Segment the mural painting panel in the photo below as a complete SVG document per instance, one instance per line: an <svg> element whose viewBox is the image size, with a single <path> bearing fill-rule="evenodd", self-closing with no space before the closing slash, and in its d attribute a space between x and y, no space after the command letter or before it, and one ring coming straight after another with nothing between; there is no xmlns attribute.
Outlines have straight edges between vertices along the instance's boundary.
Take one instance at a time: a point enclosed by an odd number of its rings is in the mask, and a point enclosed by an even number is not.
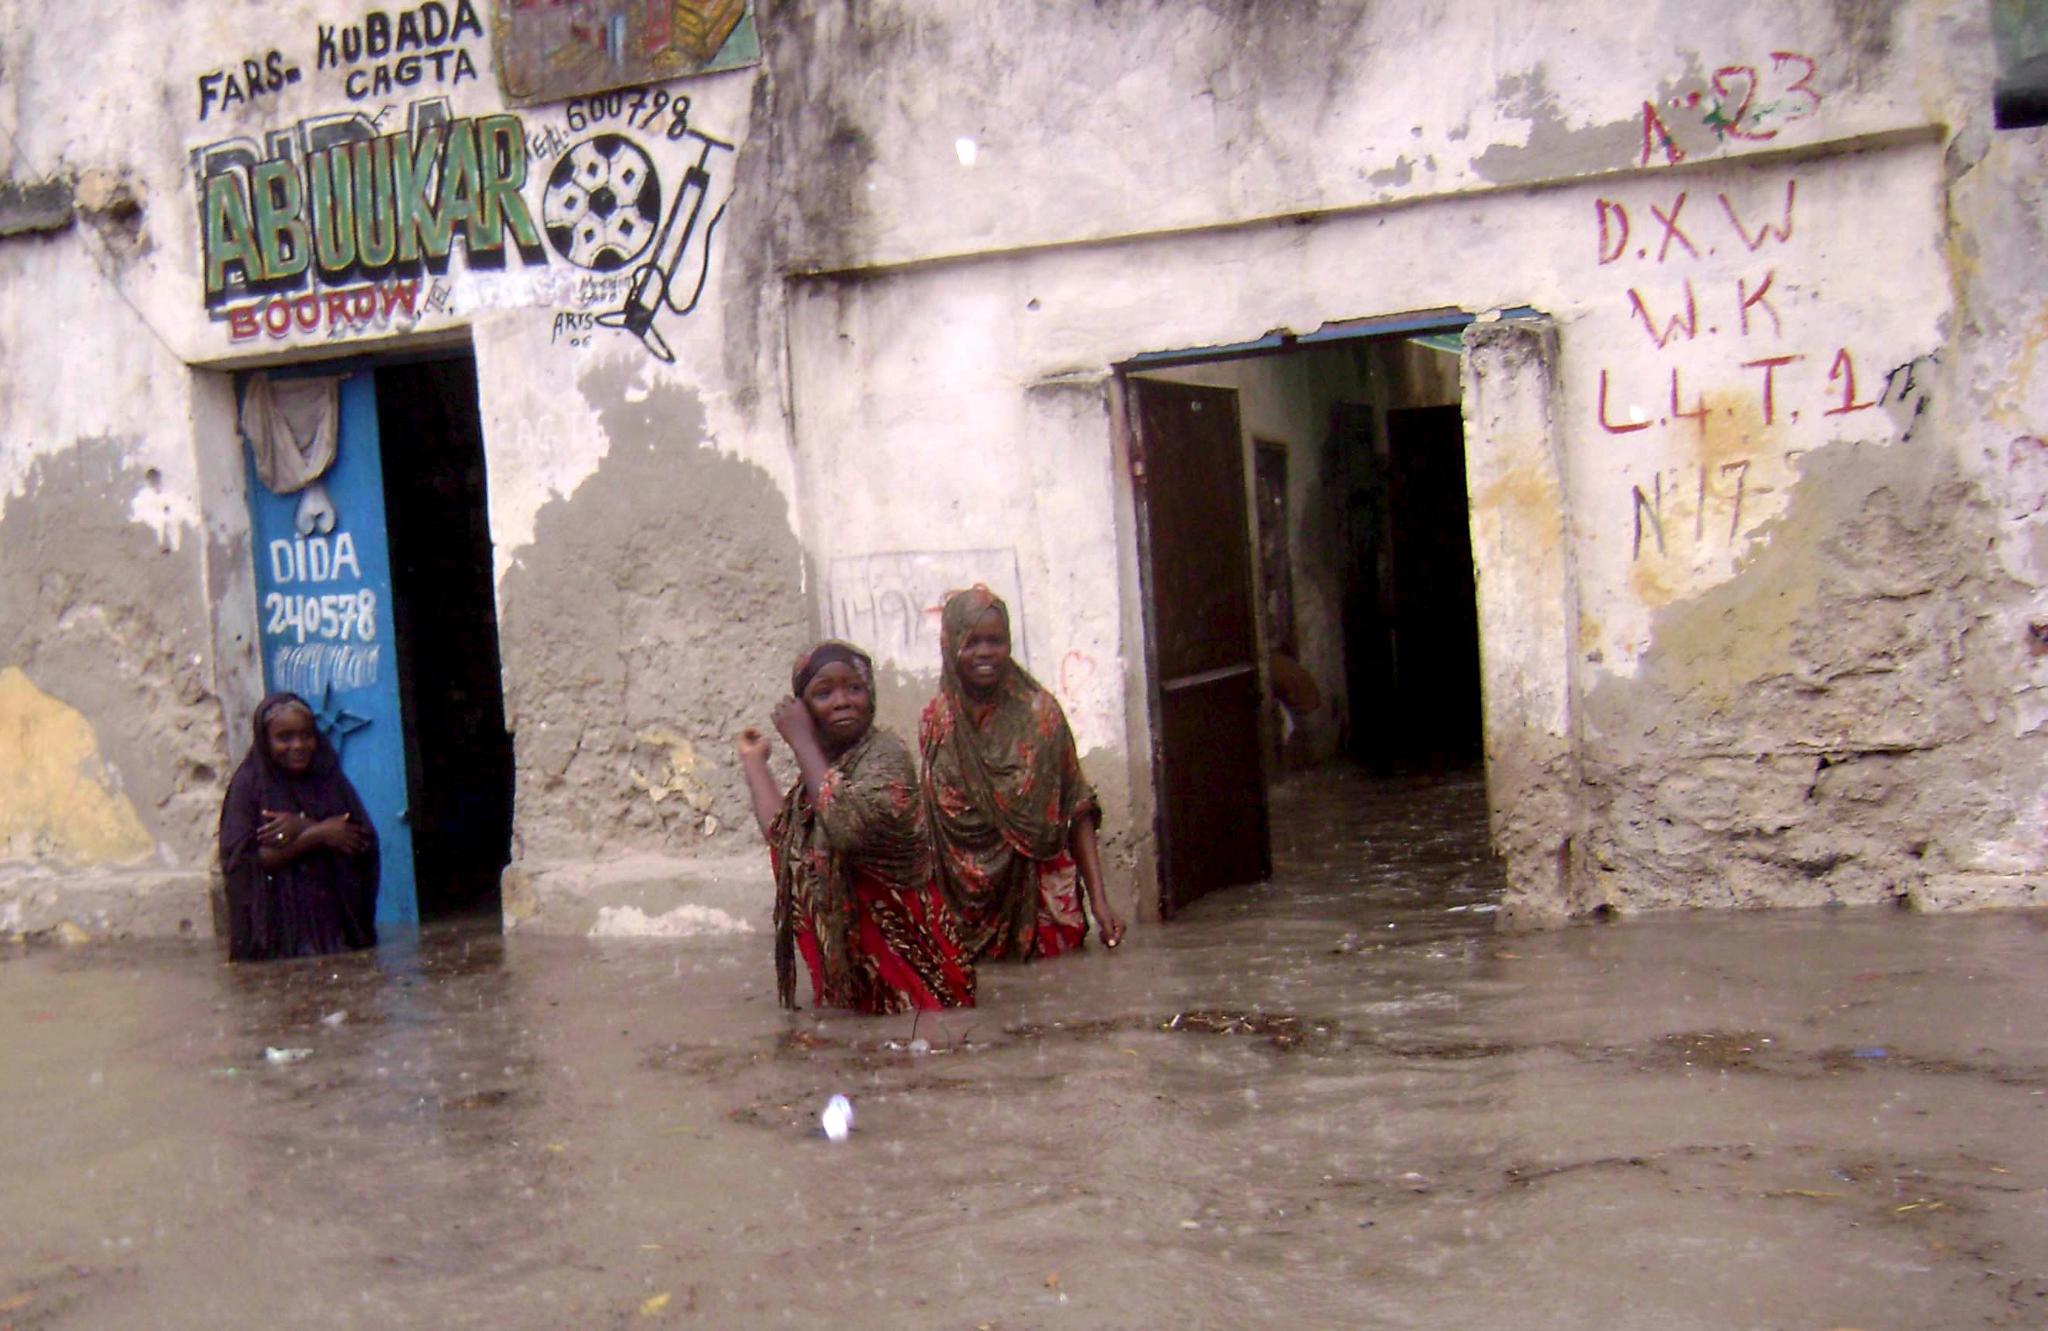
<svg viewBox="0 0 2048 1331"><path fill-rule="evenodd" d="M499 0L492 22L499 82L507 101L515 105L552 101L680 77L748 66L759 61L760 47L751 0Z"/></svg>

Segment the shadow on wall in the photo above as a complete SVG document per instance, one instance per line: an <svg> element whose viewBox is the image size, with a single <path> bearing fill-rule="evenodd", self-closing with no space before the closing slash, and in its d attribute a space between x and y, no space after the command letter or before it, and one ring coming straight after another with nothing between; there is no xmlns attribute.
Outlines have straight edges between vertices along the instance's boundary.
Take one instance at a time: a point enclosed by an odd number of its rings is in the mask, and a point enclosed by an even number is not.
<svg viewBox="0 0 2048 1331"><path fill-rule="evenodd" d="M754 831L730 748L740 726L758 723L788 687L787 666L811 638L811 618L802 587L802 556L783 497L760 467L720 454L707 437L703 408L694 391L668 382L643 383L645 360L622 356L597 361L578 381L610 445L603 464L571 496L552 500L536 517L534 543L520 551L500 590L501 644L517 770L515 859L538 863L650 853L732 848L730 833Z"/></svg>

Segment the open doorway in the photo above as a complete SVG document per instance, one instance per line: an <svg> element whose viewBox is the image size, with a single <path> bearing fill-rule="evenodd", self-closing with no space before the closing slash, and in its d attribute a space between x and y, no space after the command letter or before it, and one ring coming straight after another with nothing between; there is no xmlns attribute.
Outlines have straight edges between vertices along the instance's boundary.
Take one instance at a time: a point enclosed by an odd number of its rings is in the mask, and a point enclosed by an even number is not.
<svg viewBox="0 0 2048 1331"><path fill-rule="evenodd" d="M1272 828L1266 789L1322 780L1484 783L1479 636L1466 482L1458 316L1421 320L1391 331L1143 357L1123 367L1132 414L1148 646L1153 658L1153 719L1163 910L1169 916L1201 890L1264 877ZM1202 445L1160 404L1198 402L1229 443ZM1245 687L1230 696L1222 677L1236 658L1213 643L1241 612ZM1224 736L1249 734L1255 747L1251 776L1214 760ZM1186 610L1163 599L1191 599L1208 654L1180 661ZM1176 718L1176 694L1191 687L1205 688L1197 722ZM1226 808L1219 780L1256 808Z"/></svg>
<svg viewBox="0 0 2048 1331"><path fill-rule="evenodd" d="M398 683L405 724L407 784L420 916L428 920L459 915L499 916L499 877L510 856L513 784L512 746L505 722L486 496L486 478L474 360L461 356L377 365L374 381L384 464L384 499L390 545L393 615L399 643Z"/></svg>

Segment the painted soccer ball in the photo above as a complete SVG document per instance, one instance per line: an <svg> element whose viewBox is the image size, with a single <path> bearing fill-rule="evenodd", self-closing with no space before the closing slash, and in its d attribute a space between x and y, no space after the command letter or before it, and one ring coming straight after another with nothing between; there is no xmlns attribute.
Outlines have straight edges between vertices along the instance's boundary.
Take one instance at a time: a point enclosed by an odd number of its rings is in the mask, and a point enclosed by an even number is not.
<svg viewBox="0 0 2048 1331"><path fill-rule="evenodd" d="M651 246L659 224L661 199L657 174L644 149L619 134L598 134L575 145L555 165L543 195L543 227L554 249L574 265L600 272L613 271L633 262Z"/></svg>

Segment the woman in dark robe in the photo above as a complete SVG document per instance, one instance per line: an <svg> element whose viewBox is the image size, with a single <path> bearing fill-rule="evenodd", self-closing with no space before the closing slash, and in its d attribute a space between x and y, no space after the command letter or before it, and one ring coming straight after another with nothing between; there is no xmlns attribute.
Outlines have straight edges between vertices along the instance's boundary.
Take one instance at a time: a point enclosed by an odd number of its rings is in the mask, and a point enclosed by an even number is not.
<svg viewBox="0 0 2048 1331"><path fill-rule="evenodd" d="M753 726L743 731L737 746L757 821L769 844L776 885L775 920L778 998L785 1007L795 1007L795 959L800 953L810 974L814 1004L876 1014L972 1006L975 977L932 879L932 860L918 801L916 776L908 749L895 734L874 726L872 665L866 654L846 643L827 640L799 659L792 675L792 694L774 708L773 723L792 749L800 775L783 795L768 768L769 740Z"/></svg>
<svg viewBox="0 0 2048 1331"><path fill-rule="evenodd" d="M375 945L375 906L379 884L379 858L373 828L357 792L341 770L338 756L317 730L311 708L296 694L278 693L264 699L254 715L251 748L231 779L220 818L219 843L228 905L231 961L321 955Z"/></svg>
<svg viewBox="0 0 2048 1331"><path fill-rule="evenodd" d="M1075 743L1060 703L1011 657L1009 616L1005 603L985 586L950 594L942 611L942 688L924 710L920 729L923 801L938 862L938 880L974 960L1048 958L1081 946L1088 930L1082 890L1107 948L1119 946L1125 927L1105 899L1097 842L1100 806L1081 770Z"/></svg>

